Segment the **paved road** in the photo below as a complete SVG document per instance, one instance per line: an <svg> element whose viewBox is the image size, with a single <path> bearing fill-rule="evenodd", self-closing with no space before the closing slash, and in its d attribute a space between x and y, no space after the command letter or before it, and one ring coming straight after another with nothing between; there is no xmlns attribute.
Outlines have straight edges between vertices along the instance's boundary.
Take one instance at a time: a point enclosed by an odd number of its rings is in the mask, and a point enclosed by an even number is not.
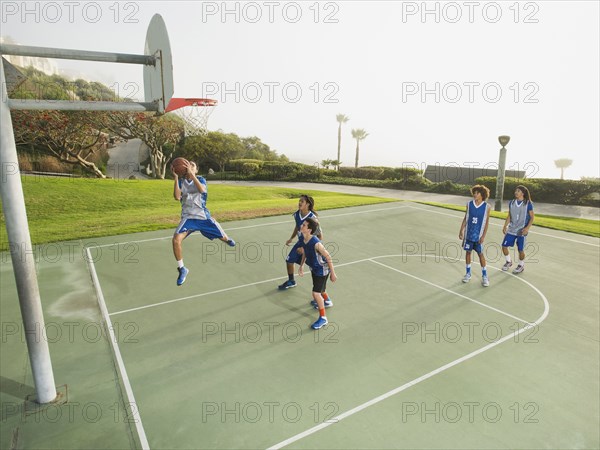
<svg viewBox="0 0 600 450"><path fill-rule="evenodd" d="M139 172L139 157L141 142L139 139L132 139L126 142L120 142L113 148L109 150L109 162L108 160L106 175L113 178L126 179L133 177L139 179L148 179L146 175Z"/></svg>
<svg viewBox="0 0 600 450"><path fill-rule="evenodd" d="M224 184L244 186L266 186L291 187L309 192L316 190L383 197L404 200L423 201L462 205L467 203L469 197L412 191L340 185L313 183L306 183L296 182L292 183L278 182L268 182L258 181L254 182L240 181L215 181L210 182L217 184ZM536 213L556 216L580 218L595 220L600 220L600 208L577 206L542 203L535 202L535 193L532 193ZM504 201L503 211L507 210L508 201Z"/></svg>

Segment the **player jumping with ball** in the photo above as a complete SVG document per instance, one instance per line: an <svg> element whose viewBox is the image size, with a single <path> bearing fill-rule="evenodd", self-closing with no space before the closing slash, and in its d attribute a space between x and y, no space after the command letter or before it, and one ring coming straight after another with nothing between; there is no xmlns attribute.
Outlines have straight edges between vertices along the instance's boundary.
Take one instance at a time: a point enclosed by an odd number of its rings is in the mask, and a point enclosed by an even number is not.
<svg viewBox="0 0 600 450"><path fill-rule="evenodd" d="M217 238L225 242L231 247L235 246L235 241L229 238L216 220L212 218L206 204L208 193L206 181L203 177L197 175L198 170L195 163L186 161L186 172L184 177L180 178L172 166L172 171L174 178L174 188L173 195L176 201L180 201L182 209L180 222L172 238L173 252L178 265L178 272L177 285L181 286L185 281L189 270L184 266L182 252L182 241L193 232L198 231L210 240Z"/></svg>

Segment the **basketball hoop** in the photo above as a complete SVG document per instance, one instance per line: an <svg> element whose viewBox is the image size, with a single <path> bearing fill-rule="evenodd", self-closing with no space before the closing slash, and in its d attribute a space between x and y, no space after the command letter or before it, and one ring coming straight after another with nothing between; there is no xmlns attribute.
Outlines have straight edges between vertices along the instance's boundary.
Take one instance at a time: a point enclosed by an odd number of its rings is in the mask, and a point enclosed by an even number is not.
<svg viewBox="0 0 600 450"><path fill-rule="evenodd" d="M207 132L207 126L208 120L218 102L212 99L196 98L172 98L164 112L174 112L184 120L184 128L185 136L192 136L205 135Z"/></svg>

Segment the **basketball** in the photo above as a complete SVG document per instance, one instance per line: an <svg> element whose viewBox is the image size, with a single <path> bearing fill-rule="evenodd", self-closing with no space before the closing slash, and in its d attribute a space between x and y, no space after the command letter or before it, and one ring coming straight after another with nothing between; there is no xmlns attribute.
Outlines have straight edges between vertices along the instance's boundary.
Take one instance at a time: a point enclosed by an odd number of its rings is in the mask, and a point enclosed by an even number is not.
<svg viewBox="0 0 600 450"><path fill-rule="evenodd" d="M171 165L175 173L180 177L181 177L185 176L187 172L187 168L186 166L188 162L185 158L179 157L177 158L176 158L172 161Z"/></svg>

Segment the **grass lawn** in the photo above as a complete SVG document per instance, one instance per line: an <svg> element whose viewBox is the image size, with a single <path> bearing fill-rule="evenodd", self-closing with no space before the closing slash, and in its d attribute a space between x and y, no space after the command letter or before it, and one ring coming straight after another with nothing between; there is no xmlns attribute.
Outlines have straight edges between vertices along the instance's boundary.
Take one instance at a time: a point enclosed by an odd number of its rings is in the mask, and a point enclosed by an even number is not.
<svg viewBox="0 0 600 450"><path fill-rule="evenodd" d="M98 237L164 229L173 229L179 222L181 209L179 203L173 199L173 180L113 180L57 178L30 176L23 176L22 181L32 243L37 244L84 238ZM316 211L328 209L390 202L394 200L375 197L350 195L312 190L307 192L288 188L244 187L209 184L208 206L213 216L222 223L227 221L292 213L297 210L298 196L304 193L315 197ZM0 251L8 250L7 234L2 214L0 232Z"/></svg>
<svg viewBox="0 0 600 450"><path fill-rule="evenodd" d="M173 182L168 180L117 180L79 179L24 176L22 180L32 241L35 244L174 228L179 221L180 204L172 198ZM209 184L209 210L220 222L293 213L297 208L297 200L300 194L306 193L315 197L317 211L335 208L391 202L395 200L376 197L360 196L312 190L306 192L291 188L246 187ZM536 214L535 226L544 227L592 236L600 238L600 222L593 220L548 216ZM9 249L3 214L0 218L0 252ZM460 211L464 211L464 206L427 202L421 203ZM506 212L492 212L492 217L505 218Z"/></svg>
<svg viewBox="0 0 600 450"><path fill-rule="evenodd" d="M600 221L586 219L552 216L543 215L539 214L535 214L534 225L535 226L565 231L596 237L600 237ZM419 203L465 212L465 206L454 205L431 202L416 202ZM491 217L506 219L508 212L501 212L491 211Z"/></svg>

